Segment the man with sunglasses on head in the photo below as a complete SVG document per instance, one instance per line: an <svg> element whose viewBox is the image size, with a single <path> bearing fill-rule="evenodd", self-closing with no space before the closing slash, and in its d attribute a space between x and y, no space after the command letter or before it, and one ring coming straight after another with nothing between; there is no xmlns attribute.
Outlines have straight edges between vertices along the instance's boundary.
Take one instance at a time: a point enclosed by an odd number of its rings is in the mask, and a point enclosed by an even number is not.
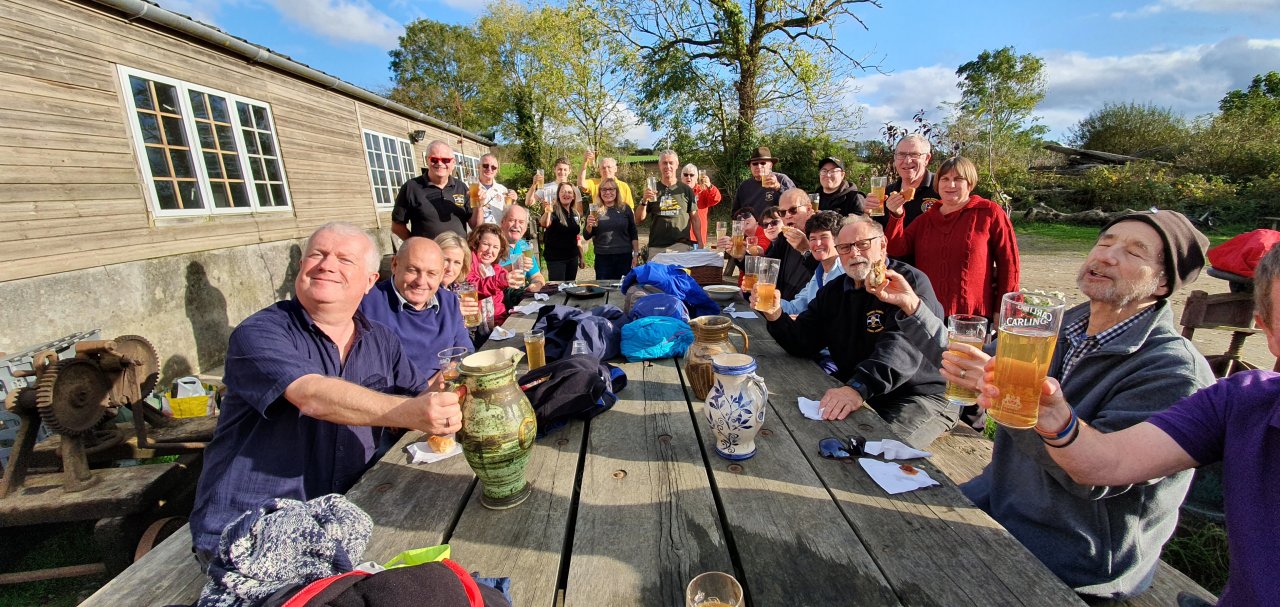
<svg viewBox="0 0 1280 607"><path fill-rule="evenodd" d="M516 193L495 181L500 165L495 155L490 153L482 156L480 161L478 181L480 185L480 202L473 210L470 226L473 228L483 223L500 223L506 206L516 201L517 197Z"/></svg>
<svg viewBox="0 0 1280 607"><path fill-rule="evenodd" d="M769 333L790 355L814 359L823 348L828 348L835 370L832 375L846 384L826 391L819 406L824 419L839 421L861 406L869 406L885 420L900 440L915 448L926 448L935 438L953 426L960 410L947 400L937 358L927 355L903 328L922 306L939 318L943 311L925 274L907 264L889 259L882 227L865 216L857 215L845 219L834 246L845 273L819 289L815 298L794 320L778 306L764 312ZM888 304L868 289L867 280L877 262L907 281L918 298L915 310L906 310Z"/></svg>
<svg viewBox="0 0 1280 607"><path fill-rule="evenodd" d="M452 175L455 158L451 145L437 139L427 146L427 158L429 166L423 174L408 181L400 187L392 212L392 232L403 241L412 236L432 238L449 230L465 237L473 214L468 198L469 192L466 184Z"/></svg>
<svg viewBox="0 0 1280 607"><path fill-rule="evenodd" d="M732 210L735 214L739 209L748 208L758 220L764 208L780 204L781 195L796 186L786 174L774 172L773 168L779 159L772 157L768 147L758 147L748 162L753 177L743 182L737 189Z"/></svg>

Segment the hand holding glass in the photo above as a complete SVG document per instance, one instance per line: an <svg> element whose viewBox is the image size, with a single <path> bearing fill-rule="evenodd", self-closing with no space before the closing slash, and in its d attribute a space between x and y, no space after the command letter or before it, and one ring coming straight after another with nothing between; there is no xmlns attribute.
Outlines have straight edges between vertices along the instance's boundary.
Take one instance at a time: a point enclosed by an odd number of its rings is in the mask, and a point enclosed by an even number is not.
<svg viewBox="0 0 1280 607"><path fill-rule="evenodd" d="M771 258L759 257L757 263L756 284L754 285L755 297L754 309L761 312L768 311L780 306L780 295L776 286L780 265L780 260Z"/></svg>
<svg viewBox="0 0 1280 607"><path fill-rule="evenodd" d="M869 216L884 216L884 203L886 196L885 192L887 185L887 177L883 176L872 176L870 179L870 191L867 196L866 201L866 209Z"/></svg>
<svg viewBox="0 0 1280 607"><path fill-rule="evenodd" d="M961 343L981 349L985 343L989 323L985 317L970 315L958 314L948 317L948 343L952 353L965 358L969 356L953 348L956 344ZM948 381L946 392L946 396L954 405L967 406L976 404L977 392Z"/></svg>
<svg viewBox="0 0 1280 607"><path fill-rule="evenodd" d="M999 390L998 400L988 410L989 417L1007 427L1025 429L1036 426L1041 389L1054 352L1065 306L1064 300L1051 296L1020 291L1005 294L1002 299L999 332L993 383Z"/></svg>

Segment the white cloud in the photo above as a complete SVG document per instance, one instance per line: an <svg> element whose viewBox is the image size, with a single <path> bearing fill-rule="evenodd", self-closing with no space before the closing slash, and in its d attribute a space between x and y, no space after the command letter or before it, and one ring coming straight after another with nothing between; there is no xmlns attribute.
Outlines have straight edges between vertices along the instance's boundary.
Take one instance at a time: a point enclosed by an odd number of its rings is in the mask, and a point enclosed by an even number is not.
<svg viewBox="0 0 1280 607"><path fill-rule="evenodd" d="M270 0L277 10L292 23L334 41L368 44L386 50L396 47L399 36L403 34L404 29L402 25L365 0Z"/></svg>
<svg viewBox="0 0 1280 607"><path fill-rule="evenodd" d="M1280 64L1280 39L1257 40L1234 37L1211 44L1117 56L1093 56L1080 52L1043 53L1047 86L1046 97L1035 111L1052 136L1060 139L1076 123L1107 102L1119 103L1132 102L1168 107L1185 116L1192 117L1216 111L1218 102L1229 90L1246 87L1254 75L1268 71ZM848 96L847 105L864 109L867 125L859 134L860 138L880 138L879 130L886 121L907 126L913 113L923 107L933 121L942 118L944 113L933 109L943 102L953 102L959 99L953 67L930 66L884 75L875 75L853 81L861 90Z"/></svg>
<svg viewBox="0 0 1280 607"><path fill-rule="evenodd" d="M1280 10L1280 0L1159 0L1154 3L1146 5L1134 11L1122 11L1111 13L1112 17L1118 19L1144 17L1158 14L1168 11L1189 11L1205 13L1264 13Z"/></svg>
<svg viewBox="0 0 1280 607"><path fill-rule="evenodd" d="M221 6L220 0L159 0L160 7L187 16L204 24L217 26L216 16Z"/></svg>

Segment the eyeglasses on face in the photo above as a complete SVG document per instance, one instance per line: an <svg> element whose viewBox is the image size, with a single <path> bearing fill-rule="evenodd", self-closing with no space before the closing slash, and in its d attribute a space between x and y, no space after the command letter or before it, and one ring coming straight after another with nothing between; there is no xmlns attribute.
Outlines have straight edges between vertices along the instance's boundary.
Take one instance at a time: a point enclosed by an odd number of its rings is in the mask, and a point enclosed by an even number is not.
<svg viewBox="0 0 1280 607"><path fill-rule="evenodd" d="M486 164L481 164L481 168L487 170L497 170L500 168L496 165L492 164Z"/></svg>
<svg viewBox="0 0 1280 607"><path fill-rule="evenodd" d="M873 242L882 236L877 236L866 239L860 240L850 243L841 243L836 245L836 249L839 254L848 254L854 246L860 251L865 251L869 250Z"/></svg>
<svg viewBox="0 0 1280 607"><path fill-rule="evenodd" d="M834 176L843 173L843 170L838 168L831 169L825 169L819 171L820 176Z"/></svg>
<svg viewBox="0 0 1280 607"><path fill-rule="evenodd" d="M451 157L429 157L430 164L437 165L447 165L451 164L455 159Z"/></svg>
<svg viewBox="0 0 1280 607"><path fill-rule="evenodd" d="M686 177L696 177L696 174L692 173L683 173L683 176Z"/></svg>
<svg viewBox="0 0 1280 607"><path fill-rule="evenodd" d="M598 192L605 193L614 193L618 191L618 189L616 188L604 187L603 188L599 188Z"/></svg>
<svg viewBox="0 0 1280 607"><path fill-rule="evenodd" d="M919 160L928 155L927 153L915 152L897 152L894 154L895 158L904 160L907 159Z"/></svg>
<svg viewBox="0 0 1280 607"><path fill-rule="evenodd" d="M750 161L750 166L768 166L770 163L767 161L752 161L751 163Z"/></svg>
<svg viewBox="0 0 1280 607"><path fill-rule="evenodd" d="M768 229L780 225L780 221L776 220L770 221L764 221L760 224L762 227Z"/></svg>
<svg viewBox="0 0 1280 607"><path fill-rule="evenodd" d="M798 213L802 209L807 208L807 205L798 205L781 211L783 215L792 216Z"/></svg>

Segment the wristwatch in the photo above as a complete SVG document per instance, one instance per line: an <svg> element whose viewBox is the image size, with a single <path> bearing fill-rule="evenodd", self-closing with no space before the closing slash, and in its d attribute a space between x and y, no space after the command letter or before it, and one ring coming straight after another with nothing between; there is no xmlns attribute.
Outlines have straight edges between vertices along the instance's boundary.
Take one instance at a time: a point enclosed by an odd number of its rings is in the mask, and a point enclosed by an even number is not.
<svg viewBox="0 0 1280 607"><path fill-rule="evenodd" d="M638 251L633 251L631 255L634 258L636 258L640 256L640 252Z"/></svg>
<svg viewBox="0 0 1280 607"><path fill-rule="evenodd" d="M865 402L868 398L868 389L866 385L856 379L852 379L846 384L859 393Z"/></svg>

